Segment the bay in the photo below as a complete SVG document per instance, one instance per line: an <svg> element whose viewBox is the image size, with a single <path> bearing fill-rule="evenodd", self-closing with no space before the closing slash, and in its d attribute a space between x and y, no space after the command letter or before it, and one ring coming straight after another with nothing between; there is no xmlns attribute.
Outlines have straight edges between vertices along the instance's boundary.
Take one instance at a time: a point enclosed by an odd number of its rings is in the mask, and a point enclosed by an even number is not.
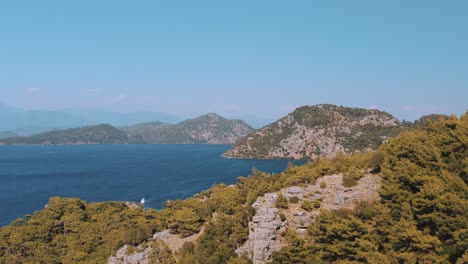
<svg viewBox="0 0 468 264"><path fill-rule="evenodd" d="M285 160L257 160L229 159L222 157L222 153L229 149L230 145L37 145L9 146L0 146L0 226L8 224L14 219L44 208L49 198L54 196L79 198L88 201L129 201L138 202L144 197L146 201L146 207L160 209L167 200L188 198L219 183L234 184L238 176L248 176L253 167L266 172L279 172L285 169L289 161ZM294 161L296 165L302 161Z"/></svg>

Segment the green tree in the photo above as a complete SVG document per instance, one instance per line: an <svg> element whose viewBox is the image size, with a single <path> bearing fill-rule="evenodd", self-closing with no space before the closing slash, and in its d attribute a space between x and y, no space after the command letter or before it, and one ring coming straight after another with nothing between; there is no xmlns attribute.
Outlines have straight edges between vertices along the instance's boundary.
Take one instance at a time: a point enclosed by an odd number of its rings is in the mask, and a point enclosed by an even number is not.
<svg viewBox="0 0 468 264"><path fill-rule="evenodd" d="M189 208L183 208L178 210L174 211L168 220L168 226L173 233L181 235L182 237L186 237L194 234L199 232L202 224L201 218L196 213L193 209Z"/></svg>
<svg viewBox="0 0 468 264"><path fill-rule="evenodd" d="M288 207L288 200L285 196L280 193L279 193L277 198L276 200L275 207L276 207L280 209L287 209Z"/></svg>

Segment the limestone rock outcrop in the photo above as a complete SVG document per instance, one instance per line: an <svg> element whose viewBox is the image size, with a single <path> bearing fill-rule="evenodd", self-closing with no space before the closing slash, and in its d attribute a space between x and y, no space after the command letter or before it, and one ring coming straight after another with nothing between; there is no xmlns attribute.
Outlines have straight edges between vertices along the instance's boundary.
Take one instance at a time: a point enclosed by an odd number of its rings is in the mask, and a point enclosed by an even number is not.
<svg viewBox="0 0 468 264"><path fill-rule="evenodd" d="M129 254L129 246L125 245L118 250L115 255L109 258L108 264L150 264L149 258L153 249L152 247L155 242L159 242L163 245L167 246L174 256L178 250L182 248L183 244L187 242L193 242L197 239L203 234L205 229L204 230L203 226L199 233L193 235L188 237L183 238L175 234L171 234L168 229L158 232L154 234L151 240L145 243L141 244L135 248Z"/></svg>
<svg viewBox="0 0 468 264"><path fill-rule="evenodd" d="M235 143L232 148L225 153L225 157L242 158L259 158L314 159L321 156L332 157L341 152L350 153L372 150L381 145L387 138L396 136L402 129L400 122L393 116L385 112L373 109L353 108L324 104L326 105L306 106L300 107L276 122L255 131Z"/></svg>
<svg viewBox="0 0 468 264"><path fill-rule="evenodd" d="M308 226L313 223L316 218L320 213L320 210L353 209L355 205L361 201L375 201L380 199L379 195L377 191L380 187L380 177L377 175L368 174L364 176L359 180L357 185L349 188L342 186L343 179L341 174L335 175L325 176L317 180L316 184L303 187L298 186L294 186L282 189L277 193L268 193L258 198L252 206L257 211L249 225L250 227L249 238L244 245L236 250L239 255L245 255L252 260L254 264L260 264L268 262L272 254L288 244L282 235L289 229L293 230L300 235L305 233ZM287 209L279 209L275 207L276 201L279 193L289 199L297 196L298 203L289 203ZM317 204L321 207L308 211L301 208L301 204L304 200L308 200L313 203Z"/></svg>
<svg viewBox="0 0 468 264"><path fill-rule="evenodd" d="M148 257L151 252L151 245L149 244L146 244L138 246L134 252L130 254L128 254L129 246L125 245L117 251L115 256L111 256L108 262L108 264L149 264L149 260Z"/></svg>

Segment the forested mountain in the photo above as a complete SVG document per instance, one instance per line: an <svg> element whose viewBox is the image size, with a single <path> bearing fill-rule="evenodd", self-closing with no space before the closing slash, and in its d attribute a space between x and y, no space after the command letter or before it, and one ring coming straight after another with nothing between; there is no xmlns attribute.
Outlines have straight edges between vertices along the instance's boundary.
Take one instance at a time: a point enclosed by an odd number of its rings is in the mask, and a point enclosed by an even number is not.
<svg viewBox="0 0 468 264"><path fill-rule="evenodd" d="M137 144L230 144L254 130L243 121L226 119L214 113L211 113L194 119L186 120L177 124L166 124L158 121L142 123L134 125L117 128L107 124L78 128L50 131L26 137L13 137L0 139L0 143L7 144L122 144L126 143Z"/></svg>
<svg viewBox="0 0 468 264"><path fill-rule="evenodd" d="M254 130L242 120L230 120L213 113L212 113L193 119L189 119L174 125L157 122L145 123L135 125L122 128L128 135L131 143L169 144L230 144Z"/></svg>
<svg viewBox="0 0 468 264"><path fill-rule="evenodd" d="M55 130L34 135L26 137L13 137L2 139L0 139L0 143L7 144L119 144L126 143L128 139L127 135L122 131L108 124L99 124L101 125L89 126L60 130Z"/></svg>
<svg viewBox="0 0 468 264"><path fill-rule="evenodd" d="M45 209L15 221L10 225L0 229L0 263L122 263L129 260L151 263L217 263L309 263L468 263L468 185L468 112L460 118L452 117L429 122L417 129L408 130L387 141L374 152L366 152L350 155L340 154L333 158L321 158L297 167L292 165L282 173L272 175L255 170L250 177L240 177L237 184L229 186L220 184L187 200L168 201L162 211L144 210L139 206L116 202L87 203L77 199L52 198Z"/></svg>
<svg viewBox="0 0 468 264"><path fill-rule="evenodd" d="M313 159L322 156L332 157L340 152L351 153L377 149L387 138L396 136L402 129L399 121L390 114L377 110L371 110L359 108L352 108L325 104L321 105L300 107L291 113L277 121L261 129L255 131L246 137L237 141L231 149L224 154L228 157L241 158L287 158L300 159L309 158Z"/></svg>

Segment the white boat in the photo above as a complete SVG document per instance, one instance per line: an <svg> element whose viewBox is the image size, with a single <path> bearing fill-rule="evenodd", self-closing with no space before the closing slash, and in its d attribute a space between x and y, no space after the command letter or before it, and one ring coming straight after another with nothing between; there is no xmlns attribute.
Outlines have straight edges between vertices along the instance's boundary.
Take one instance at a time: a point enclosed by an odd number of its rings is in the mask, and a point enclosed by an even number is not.
<svg viewBox="0 0 468 264"><path fill-rule="evenodd" d="M145 204L145 199L143 197L140 202L141 204Z"/></svg>

